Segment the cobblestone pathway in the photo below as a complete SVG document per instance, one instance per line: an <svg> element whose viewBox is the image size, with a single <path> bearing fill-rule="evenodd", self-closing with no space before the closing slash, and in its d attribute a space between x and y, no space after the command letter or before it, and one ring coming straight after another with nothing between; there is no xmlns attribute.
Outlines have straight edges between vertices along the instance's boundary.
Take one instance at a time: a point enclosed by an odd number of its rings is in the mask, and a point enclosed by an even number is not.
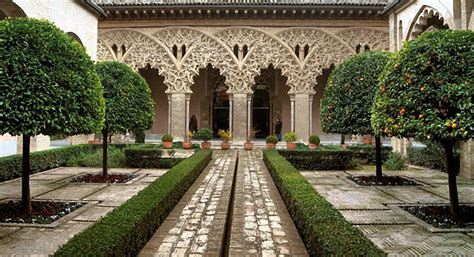
<svg viewBox="0 0 474 257"><path fill-rule="evenodd" d="M219 256L223 255L240 256L307 256L306 250L302 242L278 192L261 158L260 150L247 151L241 150L223 151L215 150L213 154L213 160L188 191L143 249L139 256ZM232 199L232 183L235 183L234 199Z"/></svg>
<svg viewBox="0 0 474 257"><path fill-rule="evenodd" d="M235 198L229 256L247 256L251 255L264 256L306 256L308 255L303 243L289 215L276 187L273 182L271 177L263 162L260 150L247 151L241 150L239 153L239 163L237 173Z"/></svg>
<svg viewBox="0 0 474 257"><path fill-rule="evenodd" d="M302 173L315 188L323 196L350 222L359 229L372 241L391 256L474 256L474 233L466 231L440 232L434 233L421 224L417 222L404 212L397 208L391 207L395 204L449 203L449 196L447 184L447 175L438 171L418 170L408 170L406 171L384 171L385 175L399 175L411 178L424 184L417 186L359 186L346 177L352 175L373 175L374 171L314 171ZM473 203L474 181L458 177L458 189L461 203Z"/></svg>

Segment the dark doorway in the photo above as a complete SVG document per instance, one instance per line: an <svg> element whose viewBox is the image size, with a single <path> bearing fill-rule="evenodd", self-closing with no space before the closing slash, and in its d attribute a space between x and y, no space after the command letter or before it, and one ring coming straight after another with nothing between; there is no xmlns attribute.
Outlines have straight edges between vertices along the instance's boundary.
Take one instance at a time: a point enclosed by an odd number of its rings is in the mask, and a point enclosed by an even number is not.
<svg viewBox="0 0 474 257"><path fill-rule="evenodd" d="M218 130L229 130L229 97L226 91L227 89L223 83L217 83L214 87L213 100L213 108L212 106L213 112L212 116L213 118L213 124L212 128L215 136L217 136Z"/></svg>
<svg viewBox="0 0 474 257"><path fill-rule="evenodd" d="M269 89L267 85L256 85L254 91L252 105L252 122L253 128L255 132L255 138L264 138L270 135L271 130L270 125L270 112L269 93Z"/></svg>

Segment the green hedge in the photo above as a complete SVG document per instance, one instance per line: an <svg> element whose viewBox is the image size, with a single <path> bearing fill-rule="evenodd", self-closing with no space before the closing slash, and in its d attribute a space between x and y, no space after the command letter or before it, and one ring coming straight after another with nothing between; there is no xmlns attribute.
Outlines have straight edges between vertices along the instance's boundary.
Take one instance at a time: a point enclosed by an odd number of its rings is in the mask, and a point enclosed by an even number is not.
<svg viewBox="0 0 474 257"><path fill-rule="evenodd" d="M407 158L409 163L415 165L424 167L432 169L437 169L446 172L447 168L447 161L444 148L440 144L429 142L431 143L427 143L426 147L409 147L407 153ZM456 173L460 172L459 171L460 165L460 152L457 150L454 151Z"/></svg>
<svg viewBox="0 0 474 257"><path fill-rule="evenodd" d="M266 150L264 153L264 160L279 190L287 208L305 244L308 251L311 256L385 256L386 254L378 248L357 229L344 219L342 215L328 202L320 195L316 191L296 169L275 150Z"/></svg>
<svg viewBox="0 0 474 257"><path fill-rule="evenodd" d="M160 148L151 146L153 147L134 147L128 148L124 150L125 157L126 167L141 168L170 168L174 166L184 160L184 158L160 158L163 154L163 150Z"/></svg>
<svg viewBox="0 0 474 257"><path fill-rule="evenodd" d="M334 150L330 149L319 148L316 150L277 150L281 155L295 167L299 170L344 170L354 168L357 164L354 159L354 154L352 151L343 149Z"/></svg>
<svg viewBox="0 0 474 257"><path fill-rule="evenodd" d="M82 145L76 145L41 151L31 153L30 157L31 169L31 174L36 173L65 165L69 158L73 157L85 152L92 153L95 146L93 145L84 144ZM22 161L22 154L0 157L0 182L16 178L21 177Z"/></svg>
<svg viewBox="0 0 474 257"><path fill-rule="evenodd" d="M94 224L82 232L75 236L59 249L53 256L136 256L154 233L209 162L212 154L211 150L201 150L172 168L164 175L134 196L122 205L118 207Z"/></svg>
<svg viewBox="0 0 474 257"><path fill-rule="evenodd" d="M364 164L374 164L376 163L376 159L375 146L371 145L363 144L355 144L347 147L347 149L348 149L353 151L355 156L359 163ZM382 160L383 162L387 160L389 155L392 151L392 147L390 146L382 146Z"/></svg>

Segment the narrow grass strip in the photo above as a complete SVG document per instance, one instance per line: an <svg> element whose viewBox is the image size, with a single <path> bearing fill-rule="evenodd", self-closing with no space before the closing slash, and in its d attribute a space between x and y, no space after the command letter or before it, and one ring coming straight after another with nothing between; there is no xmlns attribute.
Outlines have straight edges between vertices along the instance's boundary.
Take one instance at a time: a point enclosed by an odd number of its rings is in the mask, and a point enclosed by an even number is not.
<svg viewBox="0 0 474 257"><path fill-rule="evenodd" d="M173 167L168 172L131 198L122 205L118 207L87 229L75 236L59 249L53 256L133 256L137 255L178 202L209 162L213 153L209 150L199 150L192 156Z"/></svg>
<svg viewBox="0 0 474 257"><path fill-rule="evenodd" d="M281 194L287 208L305 244L308 251L311 256L387 256L384 252L377 247L356 228L349 223L344 218L338 211L333 208L331 204L320 195L317 192L298 171L275 150L264 151L264 161L272 176Z"/></svg>

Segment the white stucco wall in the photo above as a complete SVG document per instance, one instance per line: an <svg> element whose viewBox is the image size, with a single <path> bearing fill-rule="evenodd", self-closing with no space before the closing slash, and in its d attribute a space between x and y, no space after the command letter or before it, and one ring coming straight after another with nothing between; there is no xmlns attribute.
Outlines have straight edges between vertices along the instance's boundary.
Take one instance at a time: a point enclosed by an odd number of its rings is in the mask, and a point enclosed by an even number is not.
<svg viewBox="0 0 474 257"><path fill-rule="evenodd" d="M13 0L25 13L28 17L43 18L53 22L61 29L65 32L72 32L78 36L92 59L96 60L97 47L98 25L98 20L95 15L74 0Z"/></svg>

